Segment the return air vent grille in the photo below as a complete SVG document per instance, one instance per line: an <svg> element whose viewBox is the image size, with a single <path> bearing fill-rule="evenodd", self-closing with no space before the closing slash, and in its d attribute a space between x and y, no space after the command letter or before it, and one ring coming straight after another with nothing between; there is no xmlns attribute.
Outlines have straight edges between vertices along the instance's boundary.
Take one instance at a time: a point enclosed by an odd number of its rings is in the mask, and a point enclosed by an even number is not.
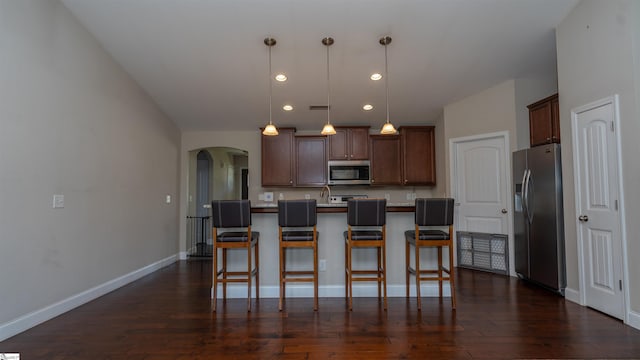
<svg viewBox="0 0 640 360"><path fill-rule="evenodd" d="M327 105L310 105L309 108L309 110L328 110L329 108L329 106Z"/></svg>
<svg viewBox="0 0 640 360"><path fill-rule="evenodd" d="M508 244L506 235L457 231L457 238L458 266L462 267L508 275L509 271L508 262Z"/></svg>

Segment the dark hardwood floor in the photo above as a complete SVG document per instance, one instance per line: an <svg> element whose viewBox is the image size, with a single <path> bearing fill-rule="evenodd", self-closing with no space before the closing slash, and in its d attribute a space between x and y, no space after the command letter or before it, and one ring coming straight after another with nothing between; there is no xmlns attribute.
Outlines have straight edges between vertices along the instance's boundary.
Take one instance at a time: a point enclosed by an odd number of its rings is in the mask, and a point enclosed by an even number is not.
<svg viewBox="0 0 640 360"><path fill-rule="evenodd" d="M0 343L0 352L20 352L22 359L366 359L403 359L449 358L470 359L556 358L640 358L640 331L624 325L619 321L512 278L461 269L457 276L458 309L452 312L449 299L424 298L422 312L417 312L415 299L389 298L389 311L384 312L376 298L355 298L353 312L348 312L343 298L321 298L319 312L312 311L312 299L289 298L284 312L278 312L278 299L262 299L254 302L251 314L246 312L246 299L219 301L218 313L212 313L210 296L211 276L210 261L181 261L76 309Z"/></svg>

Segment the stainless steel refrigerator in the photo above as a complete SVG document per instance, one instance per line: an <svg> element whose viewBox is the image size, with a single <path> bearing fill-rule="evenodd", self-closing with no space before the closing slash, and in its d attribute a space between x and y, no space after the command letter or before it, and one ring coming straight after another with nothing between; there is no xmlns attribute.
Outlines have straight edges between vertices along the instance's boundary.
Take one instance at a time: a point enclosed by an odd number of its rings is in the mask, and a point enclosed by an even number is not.
<svg viewBox="0 0 640 360"><path fill-rule="evenodd" d="M562 182L559 144L550 144L513 152L514 228L515 270L519 277L545 287L562 295L566 286L562 193Z"/></svg>

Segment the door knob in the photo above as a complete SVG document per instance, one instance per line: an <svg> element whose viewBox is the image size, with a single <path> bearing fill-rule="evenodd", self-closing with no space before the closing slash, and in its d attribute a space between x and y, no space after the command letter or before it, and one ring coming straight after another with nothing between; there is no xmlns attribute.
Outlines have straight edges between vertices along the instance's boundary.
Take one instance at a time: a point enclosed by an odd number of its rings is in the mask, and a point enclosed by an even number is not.
<svg viewBox="0 0 640 360"><path fill-rule="evenodd" d="M507 210L503 208L501 211L504 215L505 214L507 213Z"/></svg>
<svg viewBox="0 0 640 360"><path fill-rule="evenodd" d="M582 215L578 217L579 221L583 222L587 222L588 220L588 216L586 215Z"/></svg>

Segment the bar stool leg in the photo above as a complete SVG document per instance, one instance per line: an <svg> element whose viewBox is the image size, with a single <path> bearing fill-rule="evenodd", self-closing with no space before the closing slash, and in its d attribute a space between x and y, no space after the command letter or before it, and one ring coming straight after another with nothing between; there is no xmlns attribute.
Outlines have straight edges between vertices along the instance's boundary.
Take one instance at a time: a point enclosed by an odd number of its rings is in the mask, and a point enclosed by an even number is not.
<svg viewBox="0 0 640 360"><path fill-rule="evenodd" d="M438 246L437 248L438 256L438 267L437 272L438 276L439 294L439 295L442 300L443 294L443 288L442 290L443 284L443 273L442 268L443 270L442 255L442 246Z"/></svg>
<svg viewBox="0 0 640 360"><path fill-rule="evenodd" d="M256 240L255 245L255 286L256 300L260 299L259 298L259 291L260 287L259 282L259 242L260 241Z"/></svg>
<svg viewBox="0 0 640 360"><path fill-rule="evenodd" d="M223 299L226 299L227 295L227 249L223 247L222 252L222 280ZM217 258L217 253L216 256Z"/></svg>
<svg viewBox="0 0 640 360"><path fill-rule="evenodd" d="M382 277L383 282L384 302L384 309L386 312L387 308L387 281L386 283L387 278L386 273L386 247L383 241L382 250L382 273L383 279Z"/></svg>
<svg viewBox="0 0 640 360"><path fill-rule="evenodd" d="M409 272L410 264L410 246L409 241L405 240L405 257L406 267L405 271L406 297L409 298L410 294L409 284L410 280L410 270Z"/></svg>
<svg viewBox="0 0 640 360"><path fill-rule="evenodd" d="M453 245L452 241L449 245L449 277L452 305L452 309L456 310L455 282L454 277L453 249Z"/></svg>
<svg viewBox="0 0 640 360"><path fill-rule="evenodd" d="M415 249L415 263L414 270L415 268L416 286L416 293L417 305L418 311L421 311L421 287L420 276L421 278L420 269L420 249L418 245L418 241L416 238L416 243L414 247Z"/></svg>
<svg viewBox="0 0 640 360"><path fill-rule="evenodd" d="M251 239L249 238L247 246L248 259L247 260L248 265L247 266L247 282L248 290L247 307L247 311L250 312L251 310L251 286L252 282L251 280L252 266L251 245Z"/></svg>
<svg viewBox="0 0 640 360"><path fill-rule="evenodd" d="M279 300L279 311L282 311L283 307L284 287L284 283L285 261L284 257L285 249L282 243L282 240L280 240L279 249L279 257L280 261L279 268L279 295L280 293ZM281 231L282 231L280 228L280 237L282 236Z"/></svg>
<svg viewBox="0 0 640 360"><path fill-rule="evenodd" d="M381 247L377 247L377 280L378 294L378 298L380 299L382 295L381 290L382 280L382 270L381 263L382 255L381 251L382 249Z"/></svg>
<svg viewBox="0 0 640 360"><path fill-rule="evenodd" d="M218 266L217 255L216 239L214 239L213 252L213 312L216 312L217 298L218 273L217 266Z"/></svg>
<svg viewBox="0 0 640 360"><path fill-rule="evenodd" d="M313 254L314 258L313 271L314 293L314 311L318 311L318 258L317 239L315 239L315 228L314 230L314 237Z"/></svg>

